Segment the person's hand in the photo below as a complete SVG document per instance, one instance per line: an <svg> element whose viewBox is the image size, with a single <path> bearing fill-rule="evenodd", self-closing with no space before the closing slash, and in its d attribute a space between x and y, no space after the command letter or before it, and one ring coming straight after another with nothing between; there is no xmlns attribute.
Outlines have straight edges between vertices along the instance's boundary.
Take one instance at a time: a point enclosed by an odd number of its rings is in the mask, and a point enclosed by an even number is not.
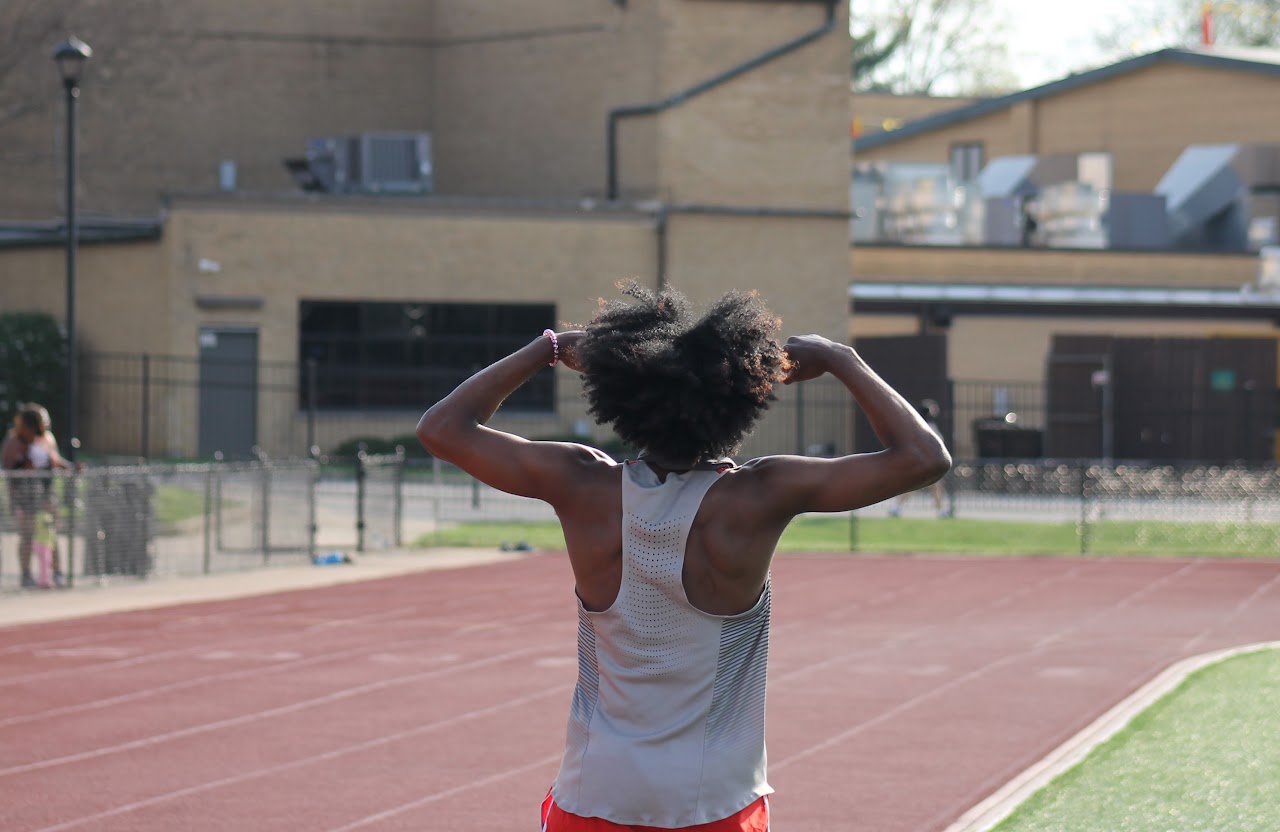
<svg viewBox="0 0 1280 832"><path fill-rule="evenodd" d="M789 364L784 381L785 385L814 379L824 374L829 369L829 361L838 345L826 338L818 335L790 336L783 347Z"/></svg>
<svg viewBox="0 0 1280 832"><path fill-rule="evenodd" d="M559 359L567 368L576 372L583 372L576 350L577 346L587 334L581 330L571 330L556 334L559 345Z"/></svg>

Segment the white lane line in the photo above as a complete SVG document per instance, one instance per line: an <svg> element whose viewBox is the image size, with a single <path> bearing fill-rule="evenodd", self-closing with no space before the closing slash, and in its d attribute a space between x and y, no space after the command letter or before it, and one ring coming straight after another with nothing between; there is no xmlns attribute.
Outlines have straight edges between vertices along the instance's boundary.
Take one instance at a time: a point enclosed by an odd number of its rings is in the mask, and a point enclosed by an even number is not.
<svg viewBox="0 0 1280 832"><path fill-rule="evenodd" d="M1280 582L1280 572L1277 572L1271 579L1260 586L1248 596L1240 601L1231 611L1212 626L1205 629L1195 637L1188 641L1184 648L1188 652L1196 649L1207 639L1209 635L1228 623L1234 620L1257 600L1268 592Z"/></svg>
<svg viewBox="0 0 1280 832"><path fill-rule="evenodd" d="M206 685L217 682L225 682L247 677L259 677L275 673L288 671L328 661L334 661L367 654L369 650L368 644L280 663L265 667L252 667L186 679L114 696L0 719L0 728L62 716L106 708L163 694ZM406 639L402 641L378 645L383 649L393 649L398 647L420 645L420 639Z"/></svg>
<svg viewBox="0 0 1280 832"><path fill-rule="evenodd" d="M928 637L944 626L949 628L971 617L1008 604L1020 597L1054 583L1077 575L1082 570L1079 565L1068 570L1020 587L982 605L970 608L943 623L935 623L912 629L869 646L837 655L775 676L770 676L769 682L770 686L788 682L837 665L843 664L852 659L874 654Z"/></svg>
<svg viewBox="0 0 1280 832"><path fill-rule="evenodd" d="M1200 564L1198 561L1188 563L1180 568L1144 585L1118 602L1051 634L1043 637L1027 648L991 661L962 675L921 693L824 740L799 751L769 766L771 771L776 771L840 744L913 708L920 703L930 700L951 689L1013 662L1042 652L1046 647L1091 622L1109 615L1130 605Z"/></svg>
<svg viewBox="0 0 1280 832"><path fill-rule="evenodd" d="M999 789L964 815L960 820L978 816L978 807L984 807L984 813L1010 799L1009 792L1027 779L1034 776L1045 767L1052 769L1053 773L1050 779L1071 766L1075 762L1063 766L1056 755L1064 754L1066 749L1080 742L1091 743L1085 753L1108 738L1123 725L1118 726L1104 736L1099 733L1110 718L1124 711L1125 707L1134 707L1147 696L1147 702L1154 701L1150 698L1162 695L1159 683L1167 673L1173 673L1178 665L1170 666L1157 663L1150 668L1152 680L1120 703L1110 712L1066 742L1048 756L1033 766L1020 772L1015 769L1009 769L987 779L982 787L972 790L978 794L988 794L987 789L1000 785ZM1217 621L1192 637L1176 652L1180 655L1190 653L1211 633L1227 622L1233 620L1255 601L1280 581L1280 572L1248 596L1240 601L1228 612ZM1202 658L1208 658L1205 664L1212 663L1215 653L1207 653L1200 657L1192 656L1183 660L1189 668L1184 675L1194 672L1200 665L1194 663ZM943 821L951 812L946 812L930 820L930 827ZM1251 652L1253 647L1239 648L1239 652ZM1210 561L1202 560L1201 565L1209 565ZM1009 806L1006 811L1010 813L1015 806ZM950 827L946 832L959 832ZM1138 678L1145 677L1149 674L1145 672ZM1266 644L1257 649L1266 649ZM971 832L967 828L963 832ZM1222 657L1226 657L1226 651Z"/></svg>
<svg viewBox="0 0 1280 832"><path fill-rule="evenodd" d="M284 763L262 768L168 792L40 829L36 832L59 832L143 809L166 802L315 764L327 762L345 756L433 732L459 724L491 716L502 711L527 705L549 696L568 692L571 688L564 685L552 687L494 705L470 711L430 723Z"/></svg>
<svg viewBox="0 0 1280 832"><path fill-rule="evenodd" d="M275 664L265 667L254 667L186 679L114 696L18 715L0 720L0 728L76 713L87 712L207 684L291 670L327 661L368 654L370 647L366 644L342 650ZM422 635L393 642L377 644L380 652L369 657L375 661L391 650L401 647L420 647L427 646ZM535 613L510 619L510 623L530 623L541 617ZM389 661L385 663L413 664L411 660L397 662ZM431 663L437 665L441 663L438 654ZM457 657L447 653L451 661Z"/></svg>
<svg viewBox="0 0 1280 832"><path fill-rule="evenodd" d="M333 829L328 832L346 832L378 822L473 789L484 787L521 774L552 764L561 759L562 754L557 753L518 767L507 770L445 790L433 793L418 799Z"/></svg>
<svg viewBox="0 0 1280 832"><path fill-rule="evenodd" d="M31 642L8 645L0 649L0 655L35 651L40 649L89 644L115 638L120 638L135 634L151 632L151 628L140 627L125 631L101 632L76 636L72 636L41 642Z"/></svg>
<svg viewBox="0 0 1280 832"><path fill-rule="evenodd" d="M410 615L420 608L414 607L403 607L356 618L334 621L327 621L305 627L293 632L274 632L251 635L221 643L215 642L188 646L111 661L30 673L26 675L0 680L0 687L12 686L78 674L125 668L231 645L240 646L278 638L287 640L312 635L316 632L335 626L351 626Z"/></svg>
<svg viewBox="0 0 1280 832"><path fill-rule="evenodd" d="M542 645L520 649L466 663L343 689L321 696L213 722L200 724L110 746L0 769L0 777L39 771L157 745L165 742L247 724L278 716L294 713L307 709L398 686L481 668L533 653L546 651Z"/></svg>

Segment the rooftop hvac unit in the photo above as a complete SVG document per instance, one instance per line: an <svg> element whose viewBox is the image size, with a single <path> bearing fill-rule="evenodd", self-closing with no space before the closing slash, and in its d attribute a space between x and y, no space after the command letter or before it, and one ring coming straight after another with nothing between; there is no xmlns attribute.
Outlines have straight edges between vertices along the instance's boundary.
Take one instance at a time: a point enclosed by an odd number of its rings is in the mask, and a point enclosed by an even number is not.
<svg viewBox="0 0 1280 832"><path fill-rule="evenodd" d="M430 135L425 133L394 132L390 133L367 133L354 136L312 139L308 143L305 160L286 160L286 164L304 189L338 193L401 194L425 194L433 192L433 173Z"/></svg>
<svg viewBox="0 0 1280 832"><path fill-rule="evenodd" d="M1259 272L1256 284L1258 291L1266 293L1280 293L1280 246L1265 246L1260 252Z"/></svg>

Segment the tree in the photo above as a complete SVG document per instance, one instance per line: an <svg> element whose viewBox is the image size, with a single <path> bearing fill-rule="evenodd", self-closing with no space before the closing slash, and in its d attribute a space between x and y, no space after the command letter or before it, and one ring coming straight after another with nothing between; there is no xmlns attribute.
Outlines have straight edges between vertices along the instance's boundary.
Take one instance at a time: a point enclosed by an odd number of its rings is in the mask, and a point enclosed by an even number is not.
<svg viewBox="0 0 1280 832"><path fill-rule="evenodd" d="M872 25L860 31L852 34L852 77L855 84L873 76L876 70L897 52L905 43L910 32L910 19L903 18L893 22L888 38L882 42L882 32Z"/></svg>
<svg viewBox="0 0 1280 832"><path fill-rule="evenodd" d="M58 324L52 316L42 313L0 312L0 415L11 421L19 402L38 402L50 411L56 424L65 419L66 385L66 340Z"/></svg>
<svg viewBox="0 0 1280 832"><path fill-rule="evenodd" d="M856 12L852 28L854 43L854 83L856 88L906 94L982 95L1008 91L1018 84L1011 69L1007 31L991 0L881 0L864 14Z"/></svg>
<svg viewBox="0 0 1280 832"><path fill-rule="evenodd" d="M1160 0L1130 12L1128 16L1099 36L1098 45L1110 58L1120 58L1172 47L1194 47L1202 42L1202 24L1205 5L1204 0ZM1280 0L1216 0L1208 4L1212 17L1213 40L1216 45L1239 47L1280 47Z"/></svg>

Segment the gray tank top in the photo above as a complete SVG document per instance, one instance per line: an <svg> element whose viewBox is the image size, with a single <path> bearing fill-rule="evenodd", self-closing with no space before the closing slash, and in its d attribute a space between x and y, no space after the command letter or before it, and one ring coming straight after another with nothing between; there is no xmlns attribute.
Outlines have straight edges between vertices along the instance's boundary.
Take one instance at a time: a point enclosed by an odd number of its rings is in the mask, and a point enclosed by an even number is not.
<svg viewBox="0 0 1280 832"><path fill-rule="evenodd" d="M622 478L623 518L623 573L618 597L608 611L591 612L579 602L578 658L579 672L568 724L566 749L553 790L555 801L563 810L583 817L600 817L616 823L671 828L691 826L728 817L773 790L766 781L765 692L771 593L769 580L753 609L731 617L702 613L687 600L682 580L686 540L700 504L721 473L698 470L669 475L663 483L643 461L625 465Z"/></svg>

